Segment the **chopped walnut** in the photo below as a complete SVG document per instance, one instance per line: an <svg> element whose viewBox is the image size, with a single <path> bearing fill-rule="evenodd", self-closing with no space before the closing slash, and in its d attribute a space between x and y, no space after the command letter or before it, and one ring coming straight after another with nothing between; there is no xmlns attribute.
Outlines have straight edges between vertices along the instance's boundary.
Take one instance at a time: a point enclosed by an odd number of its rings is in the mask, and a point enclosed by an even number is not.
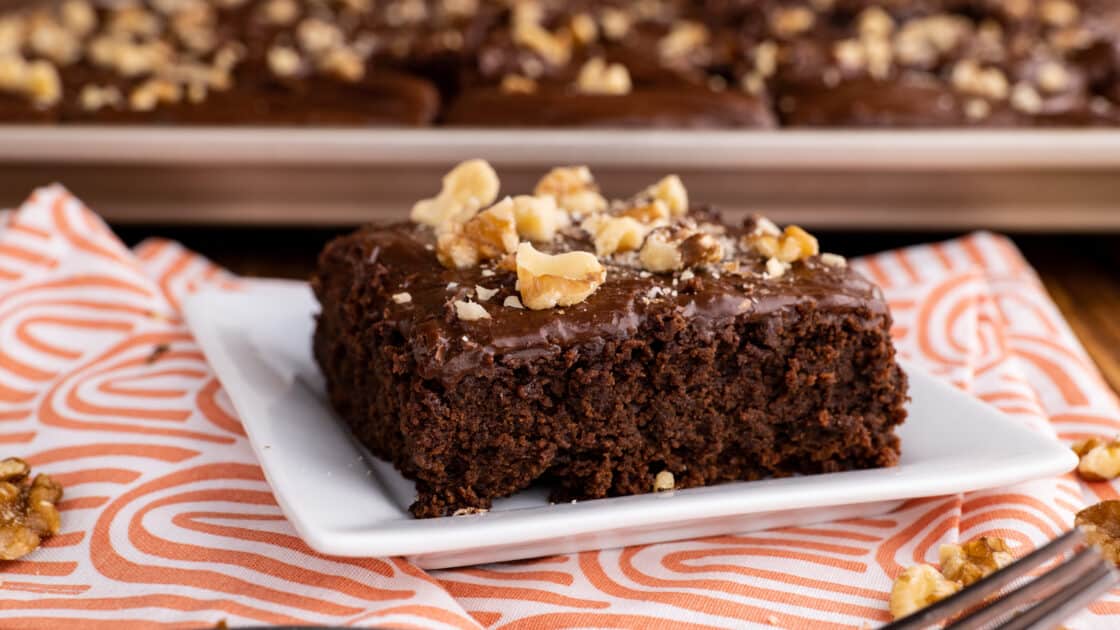
<svg viewBox="0 0 1120 630"><path fill-rule="evenodd" d="M662 38L658 43L659 54L663 60L672 61L687 57L700 48L707 44L710 38L710 34L706 26L697 22L685 21L675 23L669 33Z"/></svg>
<svg viewBox="0 0 1120 630"><path fill-rule="evenodd" d="M893 43L894 55L901 63L917 66L931 66L937 62L940 56L958 47L970 34L972 27L970 21L965 17L946 14L938 14L907 21L896 34Z"/></svg>
<svg viewBox="0 0 1120 630"><path fill-rule="evenodd" d="M29 47L38 55L46 58L59 65L68 65L78 60L82 54L79 37L58 23L51 21L42 21L30 30L28 41Z"/></svg>
<svg viewBox="0 0 1120 630"><path fill-rule="evenodd" d="M620 95L629 93L632 87L630 75L625 66L617 63L607 64L602 57L596 57L587 61L581 68L576 81L576 87L579 92L590 94Z"/></svg>
<svg viewBox="0 0 1120 630"><path fill-rule="evenodd" d="M68 31L80 37L89 34L97 27L97 15L92 6L87 0L67 0L59 6L59 15L63 24Z"/></svg>
<svg viewBox="0 0 1120 630"><path fill-rule="evenodd" d="M1009 95L1010 87L1006 76L998 67L983 67L977 61L970 59L965 59L956 63L951 72L951 84L958 90L964 93L982 96L989 99L998 101L1006 99Z"/></svg>
<svg viewBox="0 0 1120 630"><path fill-rule="evenodd" d="M510 94L532 94L536 92L538 88L537 82L533 79L517 74L509 74L503 77L500 85L500 89L503 93Z"/></svg>
<svg viewBox="0 0 1120 630"><path fill-rule="evenodd" d="M86 85L82 89L79 95L79 103L82 109L86 111L97 111L106 107L118 107L121 103L123 98L118 88L114 86L107 86L103 87L95 85Z"/></svg>
<svg viewBox="0 0 1120 630"><path fill-rule="evenodd" d="M299 44L306 52L318 56L342 45L344 41L344 36L342 32L337 26L319 18L307 18L300 22L297 27L296 34Z"/></svg>
<svg viewBox="0 0 1120 630"><path fill-rule="evenodd" d="M1081 528L1089 542L1099 548L1103 555L1114 563L1120 566L1120 500L1106 500L1081 510L1076 516L1075 524Z"/></svg>
<svg viewBox="0 0 1120 630"><path fill-rule="evenodd" d="M322 55L318 62L318 66L320 70L343 81L352 82L360 81L365 75L365 62L359 54L352 48L344 46L340 46L332 49Z"/></svg>
<svg viewBox="0 0 1120 630"><path fill-rule="evenodd" d="M769 233L756 231L747 237L748 244L765 257L775 259L783 263L791 263L808 258L819 253L819 245L817 239L798 226L790 224L779 237Z"/></svg>
<svg viewBox="0 0 1120 630"><path fill-rule="evenodd" d="M47 475L41 473L32 478L28 464L19 458L8 458L0 462L0 560L13 560L23 557L38 547L42 540L58 533L60 526L60 515L56 506L62 495L62 487Z"/></svg>
<svg viewBox="0 0 1120 630"><path fill-rule="evenodd" d="M1078 18L1080 13L1078 7L1072 2L1068 0L1044 0L1039 8L1039 15L1046 24L1058 27L1071 26Z"/></svg>
<svg viewBox="0 0 1120 630"><path fill-rule="evenodd" d="M672 216L676 217L685 215L689 208L688 195L681 179L676 175L670 175L663 178L645 190L639 197L663 201L669 209Z"/></svg>
<svg viewBox="0 0 1120 630"><path fill-rule="evenodd" d="M182 87L176 83L161 79L150 79L136 87L129 95L129 107L135 111L151 111L161 104L173 104L181 102L183 95Z"/></svg>
<svg viewBox="0 0 1120 630"><path fill-rule="evenodd" d="M833 268L842 269L847 267L847 261L845 257L834 253L822 253L819 258L822 264Z"/></svg>
<svg viewBox="0 0 1120 630"><path fill-rule="evenodd" d="M1044 63L1039 67L1037 81L1039 86L1045 91L1051 93L1055 93L1060 92L1068 88L1072 79L1068 70L1060 63L1051 61Z"/></svg>
<svg viewBox="0 0 1120 630"><path fill-rule="evenodd" d="M143 39L157 37L162 29L161 20L158 16L138 5L121 7L113 12L109 21L108 30L113 33L137 37Z"/></svg>
<svg viewBox="0 0 1120 630"><path fill-rule="evenodd" d="M484 307L477 303L468 301L456 300L453 303L457 319L465 321L477 321L483 319L490 319L491 317Z"/></svg>
<svg viewBox="0 0 1120 630"><path fill-rule="evenodd" d="M548 195L555 198L558 206L569 213L582 216L604 211L607 206L607 201L600 193L590 170L585 166L555 167L536 184L534 195Z"/></svg>
<svg viewBox="0 0 1120 630"><path fill-rule="evenodd" d="M549 196L538 196L520 195L513 198L513 205L517 232L520 237L536 242L544 242L551 241L559 230L568 226L570 222L568 214L558 208L555 197Z"/></svg>
<svg viewBox="0 0 1120 630"><path fill-rule="evenodd" d="M268 66L271 72L276 76L282 78L288 78L293 77L299 74L303 67L303 62L298 52L293 48L285 46L274 46L268 50L267 57Z"/></svg>
<svg viewBox="0 0 1120 630"><path fill-rule="evenodd" d="M451 231L446 231L437 238L436 252L440 263L449 268L463 269L477 266L480 261L496 259L515 251L519 240L517 231L513 200L507 197Z"/></svg>
<svg viewBox="0 0 1120 630"><path fill-rule="evenodd" d="M858 29L861 37L869 38L884 39L890 36L895 28L895 22L888 12L877 6L872 6L862 11L857 18L858 24Z"/></svg>
<svg viewBox="0 0 1120 630"><path fill-rule="evenodd" d="M593 254L585 252L571 252L555 255L538 252L530 243L524 242L518 246L515 258L519 289L523 305L535 311L560 306L568 306L582 302L602 285L606 278L606 271Z"/></svg>
<svg viewBox="0 0 1120 630"><path fill-rule="evenodd" d="M670 491L675 489L675 478L672 472L665 470L661 470L655 477L653 485L653 491L656 492Z"/></svg>
<svg viewBox="0 0 1120 630"><path fill-rule="evenodd" d="M479 302L484 302L488 301L498 293L499 293L499 289L492 289L479 285L475 285L475 293Z"/></svg>
<svg viewBox="0 0 1120 630"><path fill-rule="evenodd" d="M1035 88L1024 82L1018 82L1012 89L1010 99L1012 107L1019 111L1029 114L1038 114L1042 109L1043 105L1043 101L1041 96Z"/></svg>
<svg viewBox="0 0 1120 630"><path fill-rule="evenodd" d="M1120 439L1115 438L1108 442L1096 437L1082 440L1072 445L1072 449L1079 457L1078 474L1087 481L1103 481L1115 479L1120 476Z"/></svg>
<svg viewBox="0 0 1120 630"><path fill-rule="evenodd" d="M275 26L287 26L296 22L300 15L300 8L296 0L268 0L261 8L261 14L264 20L268 23Z"/></svg>
<svg viewBox="0 0 1120 630"><path fill-rule="evenodd" d="M458 517L476 515L481 515L487 513L489 510L485 508L469 507L459 508L452 513L452 517Z"/></svg>
<svg viewBox="0 0 1120 630"><path fill-rule="evenodd" d="M525 309L519 297L517 296L511 295L506 297L503 301L503 306L510 308L521 309Z"/></svg>
<svg viewBox="0 0 1120 630"><path fill-rule="evenodd" d="M38 107L49 107L58 103L62 96L62 83L57 70L51 62L44 60L26 61L21 56L14 55L0 55L0 92L10 92L22 95L28 98Z"/></svg>
<svg viewBox="0 0 1120 630"><path fill-rule="evenodd" d="M784 276L785 274L791 267L790 263L772 257L767 260L765 267L765 277L768 279L778 279Z"/></svg>
<svg viewBox="0 0 1120 630"><path fill-rule="evenodd" d="M583 221L579 226L591 236L595 246L597 255L601 257L609 256L617 252L633 251L641 247L642 243L649 228L634 218L626 216L611 216L603 214L597 214Z"/></svg>
<svg viewBox="0 0 1120 630"><path fill-rule="evenodd" d="M941 572L947 578L962 585L967 586L1009 565L1014 559L1005 540L997 537L980 537L960 545L954 544L942 545L939 550Z"/></svg>
<svg viewBox="0 0 1120 630"><path fill-rule="evenodd" d="M401 293L396 293L391 296L392 301L397 304L406 304L412 302L412 297L410 293L406 292L399 292Z"/></svg>
<svg viewBox="0 0 1120 630"><path fill-rule="evenodd" d="M441 192L437 197L416 202L411 211L412 221L435 227L438 233L452 231L458 226L471 218L482 208L493 203L497 197L500 185L498 177L493 168L484 160L475 159L460 163L443 178Z"/></svg>
<svg viewBox="0 0 1120 630"><path fill-rule="evenodd" d="M618 216L632 218L650 227L659 227L669 224L672 213L667 204L658 198L650 200L634 200L623 209L616 212Z"/></svg>
<svg viewBox="0 0 1120 630"><path fill-rule="evenodd" d="M692 267L720 262L724 255L723 245L709 233L699 232L689 236L682 241L679 247L684 267Z"/></svg>
<svg viewBox="0 0 1120 630"><path fill-rule="evenodd" d="M639 258L641 265L644 270L656 273L660 273L678 270L684 267L683 257L679 248L679 243L674 239L671 231L667 229L659 229L652 232L646 240L639 254Z"/></svg>
<svg viewBox="0 0 1120 630"><path fill-rule="evenodd" d="M784 7L773 11L770 16L770 24L775 33L781 37L793 37L807 31L812 28L815 22L815 15L812 10L805 7Z"/></svg>
<svg viewBox="0 0 1120 630"><path fill-rule="evenodd" d="M565 66L571 58L572 47L570 39L562 35L555 34L544 28L535 20L522 19L516 20L513 29L513 38L515 43L531 50L546 62L554 66Z"/></svg>
<svg viewBox="0 0 1120 630"><path fill-rule="evenodd" d="M608 40L615 41L623 39L631 29L632 21L629 15L624 11L614 8L607 7L602 10L599 18L599 22L603 36Z"/></svg>
<svg viewBox="0 0 1120 630"><path fill-rule="evenodd" d="M571 17L569 24L569 29L577 42L581 45L585 46L595 43L599 36L599 31L598 26L594 18L590 15L586 13L577 13Z"/></svg>
<svg viewBox="0 0 1120 630"><path fill-rule="evenodd" d="M988 101L980 98L973 98L966 101L964 107L964 112L967 118L972 121L977 121L985 119L991 114L991 106Z"/></svg>
<svg viewBox="0 0 1120 630"><path fill-rule="evenodd" d="M960 585L948 579L929 564L919 564L906 569L893 584L889 600L889 609L894 619L900 619L954 594L960 589Z"/></svg>

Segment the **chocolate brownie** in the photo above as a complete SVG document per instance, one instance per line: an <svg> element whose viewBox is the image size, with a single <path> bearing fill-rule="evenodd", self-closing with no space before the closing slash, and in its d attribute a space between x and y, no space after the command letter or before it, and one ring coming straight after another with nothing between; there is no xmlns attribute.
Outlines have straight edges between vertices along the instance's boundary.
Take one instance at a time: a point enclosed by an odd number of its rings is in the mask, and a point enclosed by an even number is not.
<svg viewBox="0 0 1120 630"><path fill-rule="evenodd" d="M462 93L450 103L443 122L454 125L491 126L587 126L724 127L771 128L775 123L766 94L749 94L729 87L724 73L734 65L738 45L736 31L702 19L706 16L688 2L651 2L638 9L634 2L565 2L550 0L517 5L490 32L464 76Z"/></svg>
<svg viewBox="0 0 1120 630"><path fill-rule="evenodd" d="M721 223L715 210L690 205L680 180L671 176L630 199L607 203L584 168L557 169L544 178L533 194L498 200L498 179L486 163L472 160L449 173L439 197L416 204L412 223L367 227L331 242L322 253L312 284L320 305L313 350L327 381L331 403L361 442L416 482L417 498L410 511L421 518L488 509L493 500L542 482L556 501L598 498L769 477L890 466L898 461L899 441L893 430L905 419L906 378L896 362L890 336L891 316L878 288L833 254L820 254L815 238L793 225L783 231L761 217L736 227Z"/></svg>

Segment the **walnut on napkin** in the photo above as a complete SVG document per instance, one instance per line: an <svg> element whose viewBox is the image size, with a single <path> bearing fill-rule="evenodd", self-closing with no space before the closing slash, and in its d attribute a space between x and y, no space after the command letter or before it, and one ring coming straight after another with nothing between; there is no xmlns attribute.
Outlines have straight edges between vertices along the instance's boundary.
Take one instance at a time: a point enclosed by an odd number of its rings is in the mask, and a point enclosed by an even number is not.
<svg viewBox="0 0 1120 630"><path fill-rule="evenodd" d="M38 548L42 540L58 533L60 525L60 515L56 505L62 495L62 486L45 474L31 475L30 466L22 459L12 457L0 461L0 560L13 560L23 557Z"/></svg>
<svg viewBox="0 0 1120 630"><path fill-rule="evenodd" d="M965 587L1005 567L1014 560L1007 543L1003 538L985 536L960 544L944 544L939 548L940 570L928 564L921 564L910 567L897 578L892 588L889 603L890 610L894 619L900 619L953 594Z"/></svg>
<svg viewBox="0 0 1120 630"><path fill-rule="evenodd" d="M1076 516L1075 524L1083 530L1088 541L1098 547L1104 556L1120 566L1120 500L1106 500L1081 510Z"/></svg>

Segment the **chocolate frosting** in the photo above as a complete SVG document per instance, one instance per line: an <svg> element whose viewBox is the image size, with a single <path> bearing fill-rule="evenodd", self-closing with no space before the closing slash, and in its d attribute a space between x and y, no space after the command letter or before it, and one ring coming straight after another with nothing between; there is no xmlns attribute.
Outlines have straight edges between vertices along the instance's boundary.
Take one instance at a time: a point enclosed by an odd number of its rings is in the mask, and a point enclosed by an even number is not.
<svg viewBox="0 0 1120 630"><path fill-rule="evenodd" d="M461 270L443 268L434 256L434 238L429 228L404 224L386 226L370 226L350 236L365 254L363 267L356 276L358 282L386 273L385 284L410 295L409 302L398 304L387 295L383 304L371 305L413 345L413 352L424 377L454 382L480 366L495 364L514 369L542 355L555 355L581 345L632 337L652 318L679 318L700 335L716 335L735 320L764 321L775 312L811 303L818 309L850 312L862 317L886 316L888 310L878 287L850 268L829 267L816 257L797 263L780 279L763 278L763 260L753 252L741 251L732 258L742 265L737 273L719 272L718 267L694 269L692 278L684 279L678 274L650 274L635 267L631 253L604 260L607 281L583 302L572 306L536 311L502 305L507 296L517 296L515 273L486 266ZM456 317L452 303L457 300L479 302L491 318L465 322ZM591 249L588 242L574 236L553 244L550 250ZM476 285L500 291L488 300L480 302L475 290ZM741 228L728 230L727 236L735 241L743 232Z"/></svg>

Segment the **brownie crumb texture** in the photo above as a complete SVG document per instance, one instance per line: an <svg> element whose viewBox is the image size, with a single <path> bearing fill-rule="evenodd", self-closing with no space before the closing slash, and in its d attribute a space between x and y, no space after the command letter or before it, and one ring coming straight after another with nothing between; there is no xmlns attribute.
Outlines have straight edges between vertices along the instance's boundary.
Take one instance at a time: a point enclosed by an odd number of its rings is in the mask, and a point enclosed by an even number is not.
<svg viewBox="0 0 1120 630"><path fill-rule="evenodd" d="M418 517L473 514L490 508L493 501L538 483L549 485L555 502L679 489L724 482L895 465L900 451L894 428L905 419L906 383L889 336L891 319L880 291L835 254L822 254L816 238L798 226L781 227L758 215L737 226L722 223L714 209L693 204L681 178L668 176L626 199L606 199L588 167L570 165L547 172L530 194L502 197L499 176L485 160L469 160L447 173L437 194L414 205L409 223L367 227L331 242L324 250L312 285L322 307L314 337L315 356L326 377L332 404L363 443L416 482L417 498L410 510Z"/></svg>

